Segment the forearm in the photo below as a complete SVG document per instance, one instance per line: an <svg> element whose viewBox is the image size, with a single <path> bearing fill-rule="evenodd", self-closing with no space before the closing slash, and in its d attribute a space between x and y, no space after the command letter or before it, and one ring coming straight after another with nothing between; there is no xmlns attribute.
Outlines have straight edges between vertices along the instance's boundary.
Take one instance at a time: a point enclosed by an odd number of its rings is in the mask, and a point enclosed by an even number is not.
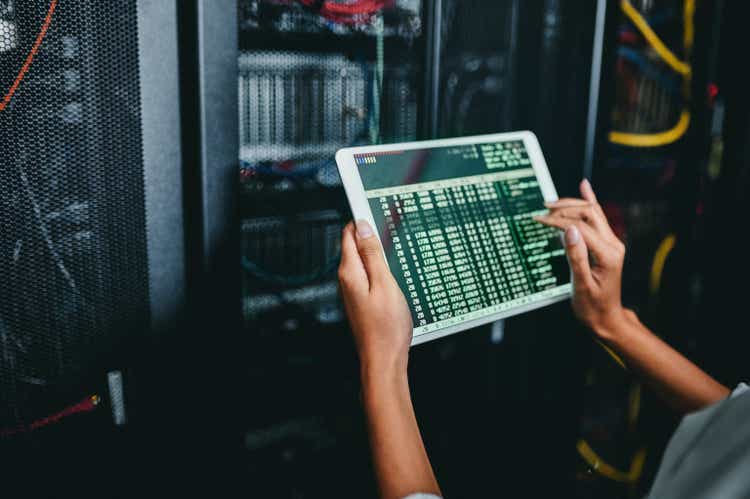
<svg viewBox="0 0 750 499"><path fill-rule="evenodd" d="M682 413L697 410L720 400L728 396L729 390L655 335L641 323L632 311L624 310L622 314L607 324L595 328L596 335L621 355L628 367L643 377L645 381L671 406Z"/></svg>
<svg viewBox="0 0 750 499"><path fill-rule="evenodd" d="M417 492L440 495L440 491L422 441L411 401L406 373L392 369L379 369L363 366L362 373L363 399L366 412L375 471L382 499L400 499Z"/></svg>

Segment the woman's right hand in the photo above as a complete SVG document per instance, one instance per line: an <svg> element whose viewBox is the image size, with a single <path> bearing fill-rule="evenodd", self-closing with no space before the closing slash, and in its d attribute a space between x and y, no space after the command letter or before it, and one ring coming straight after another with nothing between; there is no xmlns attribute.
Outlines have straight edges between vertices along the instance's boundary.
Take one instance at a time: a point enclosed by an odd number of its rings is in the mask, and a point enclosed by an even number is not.
<svg viewBox="0 0 750 499"><path fill-rule="evenodd" d="M572 303L575 314L599 336L606 340L613 333L619 323L628 319L632 312L626 311L621 305L621 280L625 251L625 247L612 230L588 180L583 180L580 185L580 191L583 199L565 198L545 205L551 210L547 215L535 217L537 221L545 225L558 228L565 231L564 237L567 255L572 271L574 293Z"/></svg>
<svg viewBox="0 0 750 499"><path fill-rule="evenodd" d="M360 220L355 224L350 222L344 229L342 235L342 256L338 274L343 301L351 326L363 371L375 370L380 378L392 374L405 379L409 348L413 331L412 318L405 298L387 265L381 244L372 227L365 221Z"/></svg>

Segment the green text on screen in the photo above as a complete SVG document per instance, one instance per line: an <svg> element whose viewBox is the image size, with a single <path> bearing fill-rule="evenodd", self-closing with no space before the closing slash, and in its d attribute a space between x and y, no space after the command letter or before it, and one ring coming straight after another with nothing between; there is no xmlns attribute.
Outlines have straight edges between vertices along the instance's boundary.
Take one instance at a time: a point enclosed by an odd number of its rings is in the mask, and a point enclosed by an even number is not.
<svg viewBox="0 0 750 499"><path fill-rule="evenodd" d="M522 139L503 142L360 154L354 156L391 270L409 302L417 335L569 293L569 271L558 231L544 227L533 220L531 216L545 212L543 196Z"/></svg>

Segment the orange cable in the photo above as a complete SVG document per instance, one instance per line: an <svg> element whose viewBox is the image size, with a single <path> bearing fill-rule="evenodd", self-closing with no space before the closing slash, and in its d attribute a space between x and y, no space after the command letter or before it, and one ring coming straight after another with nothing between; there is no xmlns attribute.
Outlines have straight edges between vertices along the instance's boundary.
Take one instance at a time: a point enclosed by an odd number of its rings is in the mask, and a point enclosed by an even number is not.
<svg viewBox="0 0 750 499"><path fill-rule="evenodd" d="M53 14L58 0L51 0L50 5L45 20L31 50L26 59L14 82L0 104L0 111L3 111L9 103L29 69L38 50L44 38L51 23Z"/></svg>

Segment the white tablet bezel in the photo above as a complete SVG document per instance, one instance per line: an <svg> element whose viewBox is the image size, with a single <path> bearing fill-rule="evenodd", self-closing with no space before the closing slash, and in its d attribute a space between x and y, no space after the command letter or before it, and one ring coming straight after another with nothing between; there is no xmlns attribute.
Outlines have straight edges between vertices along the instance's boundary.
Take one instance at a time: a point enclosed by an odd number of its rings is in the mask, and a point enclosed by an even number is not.
<svg viewBox="0 0 750 499"><path fill-rule="evenodd" d="M364 219L375 227L374 220L354 157L354 155L373 153L489 143L523 139L534 172L537 179L545 201L556 201L558 197L538 141L534 133L530 131L513 132L456 138L348 148L339 150L336 155L336 161L342 182L355 220ZM542 307L569 298L572 286L567 284L551 289L559 294L531 303L520 304L510 309L494 313L489 315L414 336L412 342L412 346L448 335ZM536 294L525 298L532 299ZM379 230L374 231L380 237Z"/></svg>

